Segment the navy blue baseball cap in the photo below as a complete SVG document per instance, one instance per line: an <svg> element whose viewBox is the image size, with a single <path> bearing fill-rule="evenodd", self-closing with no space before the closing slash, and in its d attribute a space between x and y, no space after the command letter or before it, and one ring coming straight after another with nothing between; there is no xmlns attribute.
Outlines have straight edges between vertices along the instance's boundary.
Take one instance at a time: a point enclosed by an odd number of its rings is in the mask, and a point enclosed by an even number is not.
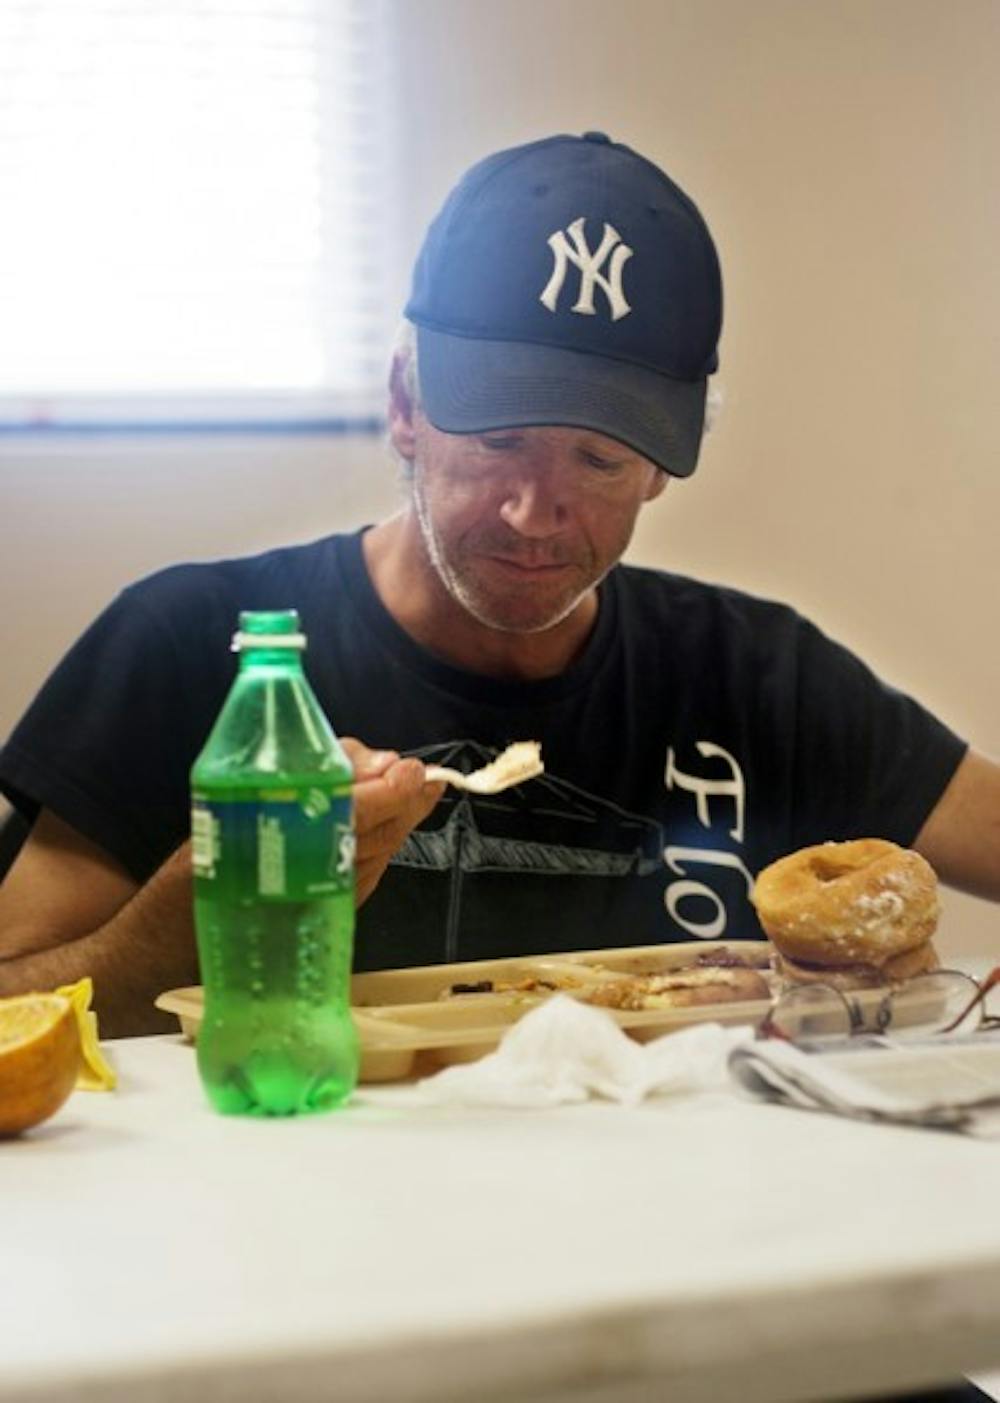
<svg viewBox="0 0 1000 1403"><path fill-rule="evenodd" d="M687 477L695 470L703 428L707 378L717 368L723 292L717 254L706 224L691 199L655 164L600 132L560 135L496 153L473 166L456 186L430 227L416 264L405 314L417 327L418 360L424 412L436 428L457 434L536 425L563 425L592 429L629 445L673 476Z"/></svg>

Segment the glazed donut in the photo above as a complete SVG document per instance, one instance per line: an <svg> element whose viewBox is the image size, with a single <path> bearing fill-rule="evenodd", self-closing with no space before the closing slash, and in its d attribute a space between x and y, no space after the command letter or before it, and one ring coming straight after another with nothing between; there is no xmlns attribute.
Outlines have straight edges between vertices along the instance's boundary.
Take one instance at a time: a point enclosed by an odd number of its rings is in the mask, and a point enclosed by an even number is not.
<svg viewBox="0 0 1000 1403"><path fill-rule="evenodd" d="M786 856L763 869L756 879L751 898L765 933L787 962L815 967L859 966L872 967L883 977L902 980L937 964L932 951L918 959L915 953L931 939L939 919L939 906L936 874L920 854L883 839L862 839L811 846ZM910 961L901 958L915 951Z"/></svg>

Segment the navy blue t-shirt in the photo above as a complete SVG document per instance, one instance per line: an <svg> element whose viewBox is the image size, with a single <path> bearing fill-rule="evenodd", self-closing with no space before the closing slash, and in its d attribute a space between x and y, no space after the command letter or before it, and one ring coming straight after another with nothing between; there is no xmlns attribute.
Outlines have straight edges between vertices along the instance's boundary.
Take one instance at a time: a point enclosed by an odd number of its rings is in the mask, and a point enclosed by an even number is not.
<svg viewBox="0 0 1000 1403"><path fill-rule="evenodd" d="M965 752L965 744L913 700L881 683L863 663L789 608L663 572L618 565L601 585L598 621L581 657L558 678L532 682L500 681L460 670L427 653L387 614L368 577L359 532L238 560L170 567L126 589L66 655L0 753L0 786L29 817L45 806L116 857L143 882L189 834L188 773L229 688L237 664L229 645L241 610L298 608L309 643L304 665L336 732L463 769L475 768L514 740L540 740L546 775L493 798L450 791L399 853L359 916L355 968L364 969L697 938L760 937L748 893L757 870L779 856L811 843L874 835L910 845Z"/></svg>

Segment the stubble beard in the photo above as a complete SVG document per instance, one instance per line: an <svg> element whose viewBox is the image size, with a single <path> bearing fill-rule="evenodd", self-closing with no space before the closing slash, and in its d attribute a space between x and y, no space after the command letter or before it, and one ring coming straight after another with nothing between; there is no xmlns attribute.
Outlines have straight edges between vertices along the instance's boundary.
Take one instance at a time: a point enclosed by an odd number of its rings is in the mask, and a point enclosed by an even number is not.
<svg viewBox="0 0 1000 1403"><path fill-rule="evenodd" d="M450 597L478 623L490 629L504 633L525 635L542 633L557 626L570 616L590 593L597 581L591 582L554 607L544 618L528 619L517 616L516 605L505 610L501 601L485 598L485 592L450 561L432 520L423 489L419 466L415 464L410 484L415 511L425 551L431 565Z"/></svg>

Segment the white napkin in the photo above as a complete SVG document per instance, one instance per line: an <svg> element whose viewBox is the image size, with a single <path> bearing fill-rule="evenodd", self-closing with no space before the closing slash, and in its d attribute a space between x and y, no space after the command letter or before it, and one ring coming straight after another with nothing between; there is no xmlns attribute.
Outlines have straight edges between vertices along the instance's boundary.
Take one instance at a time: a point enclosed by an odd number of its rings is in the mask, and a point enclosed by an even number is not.
<svg viewBox="0 0 1000 1403"><path fill-rule="evenodd" d="M752 1030L705 1023L640 1044L629 1038L606 1011L557 994L517 1022L505 1033L497 1049L474 1063L453 1066L419 1082L416 1089L422 1104L535 1108L583 1101L594 1095L634 1106L648 1095L732 1089L726 1061L731 1050L752 1038Z"/></svg>

